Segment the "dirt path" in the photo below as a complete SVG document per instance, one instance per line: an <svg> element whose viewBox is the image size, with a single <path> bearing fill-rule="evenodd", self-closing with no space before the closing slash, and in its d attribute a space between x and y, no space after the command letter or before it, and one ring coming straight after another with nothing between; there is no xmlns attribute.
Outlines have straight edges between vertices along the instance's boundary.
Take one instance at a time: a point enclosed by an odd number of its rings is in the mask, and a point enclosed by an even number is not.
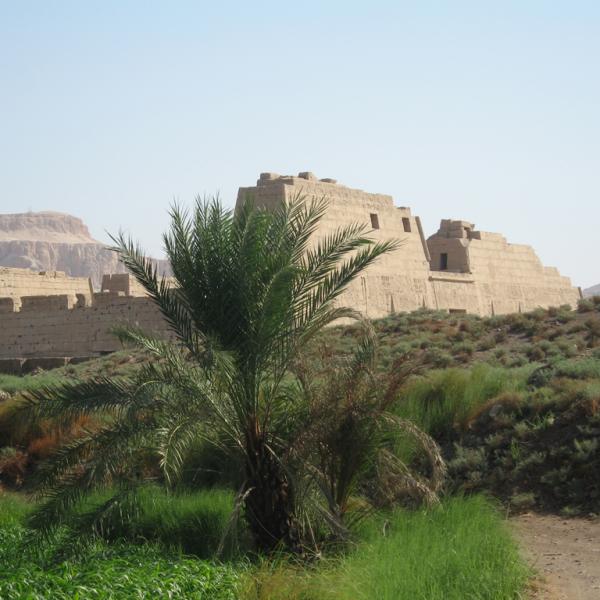
<svg viewBox="0 0 600 600"><path fill-rule="evenodd" d="M556 516L545 516L533 514L526 514L514 518L513 522L527 557L540 576L540 586L532 596L537 600L600 600L600 519L567 519Z"/></svg>

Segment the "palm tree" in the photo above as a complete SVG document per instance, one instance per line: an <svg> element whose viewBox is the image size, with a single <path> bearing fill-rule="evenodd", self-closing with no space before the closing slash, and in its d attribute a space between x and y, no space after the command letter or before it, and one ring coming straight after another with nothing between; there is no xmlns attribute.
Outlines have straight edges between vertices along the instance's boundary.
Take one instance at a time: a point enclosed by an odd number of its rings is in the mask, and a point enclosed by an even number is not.
<svg viewBox="0 0 600 600"><path fill-rule="evenodd" d="M372 242L364 225L348 225L315 242L316 229L328 206L325 200L309 202L299 197L273 211L257 209L248 201L234 213L223 209L218 199L207 201L198 199L191 214L176 206L170 211L171 225L163 243L174 274L174 284L161 277L139 246L122 234L115 238L115 251L157 306L172 332L173 340L163 340L131 328L119 330L120 338L147 351L152 357L135 376L113 379L99 378L83 383L69 383L32 393L28 403L30 416L64 421L80 415L103 414L104 423L63 447L38 471L38 486L45 501L32 517L32 525L44 533L65 522L70 510L91 490L109 483L117 488L114 496L93 515L93 519L120 505L141 479L140 450L157 452L166 482L173 483L179 475L186 452L199 437L233 452L238 459L243 482L238 495L257 549L268 551L280 546L296 551L301 547L296 516L296 491L286 458L287 448L286 433L293 429L293 408L285 391L285 379L300 349L325 326L341 318L356 317L355 311L336 305L342 290L379 257L399 247L397 241Z"/></svg>

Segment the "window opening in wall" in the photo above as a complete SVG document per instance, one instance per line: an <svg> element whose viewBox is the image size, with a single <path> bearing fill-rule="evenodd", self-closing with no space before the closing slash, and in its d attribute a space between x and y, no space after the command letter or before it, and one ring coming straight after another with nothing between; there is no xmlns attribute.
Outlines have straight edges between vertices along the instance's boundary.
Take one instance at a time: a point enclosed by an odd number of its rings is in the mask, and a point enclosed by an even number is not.
<svg viewBox="0 0 600 600"><path fill-rule="evenodd" d="M411 232L411 228L410 219L406 217L403 217L402 220L403 224L404 232L410 233Z"/></svg>
<svg viewBox="0 0 600 600"><path fill-rule="evenodd" d="M440 258L440 270L447 270L448 268L448 254L446 253L441 253Z"/></svg>
<svg viewBox="0 0 600 600"><path fill-rule="evenodd" d="M380 228L379 224L378 215L375 213L371 213L370 216L371 221L371 225L373 229L378 229Z"/></svg>

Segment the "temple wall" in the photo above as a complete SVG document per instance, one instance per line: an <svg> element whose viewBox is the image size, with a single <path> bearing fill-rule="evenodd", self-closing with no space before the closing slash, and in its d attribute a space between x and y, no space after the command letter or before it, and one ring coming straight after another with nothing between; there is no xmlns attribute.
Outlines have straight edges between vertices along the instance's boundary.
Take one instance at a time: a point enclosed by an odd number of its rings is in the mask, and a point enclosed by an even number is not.
<svg viewBox="0 0 600 600"><path fill-rule="evenodd" d="M168 329L159 312L151 300L141 297L129 297L106 293L94 294L93 306L67 306L68 296L48 296L43 303L39 297L24 297L21 310L14 312L4 312L0 314L0 358L31 357L41 356L48 357L84 357L120 350L122 345L110 331L119 324L129 324L163 336L168 335Z"/></svg>
<svg viewBox="0 0 600 600"><path fill-rule="evenodd" d="M453 273L432 273L430 280L432 286L434 298L434 304L430 307L439 310L446 310L452 312L466 312L474 314L487 314L486 308L482 301L479 288L473 277L469 274Z"/></svg>
<svg viewBox="0 0 600 600"><path fill-rule="evenodd" d="M561 276L556 268L543 266L535 252L530 246L510 243L500 234L476 231L469 222L444 220L441 224L440 230L427 241L431 257L432 277L450 277L454 274L468 274L474 282L474 298L464 302L469 311L482 315L500 314L529 311L540 307L544 308L566 304L576 308L580 295L579 290L571 285L569 278ZM476 296L479 308L476 312L472 309ZM440 303L440 308L448 308L446 301Z"/></svg>
<svg viewBox="0 0 600 600"><path fill-rule="evenodd" d="M77 294L84 295L89 301L93 293L91 279L84 277L67 277L64 272L59 271L43 272L38 273L29 269L0 268L0 296L13 298L18 308L21 303L20 299L25 296L43 296L67 294L75 301Z"/></svg>
<svg viewBox="0 0 600 600"><path fill-rule="evenodd" d="M407 207L395 207L392 197L388 195L369 193L339 185L332 179L318 180L310 173L303 173L296 177L283 177L270 173L264 173L254 187L240 188L238 195L238 206L248 197L252 198L255 205L272 209L299 196L303 196L308 200L328 198L328 209L313 240L313 244L342 226L360 223L368 227L368 236L377 241L399 239L402 243L401 249L382 257L366 271L364 275L353 282L339 300L338 304L355 308L372 318L382 317L394 312L409 311L422 306L433 306L433 300L429 277L428 250L423 238L420 224Z"/></svg>

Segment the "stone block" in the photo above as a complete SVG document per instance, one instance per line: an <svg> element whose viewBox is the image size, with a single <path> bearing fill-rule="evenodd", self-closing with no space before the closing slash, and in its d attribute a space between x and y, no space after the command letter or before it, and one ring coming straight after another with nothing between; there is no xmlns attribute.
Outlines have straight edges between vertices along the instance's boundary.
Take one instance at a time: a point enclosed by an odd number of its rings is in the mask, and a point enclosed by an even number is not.
<svg viewBox="0 0 600 600"><path fill-rule="evenodd" d="M303 179L310 181L318 181L317 177L311 172L301 172L298 174L298 178Z"/></svg>

